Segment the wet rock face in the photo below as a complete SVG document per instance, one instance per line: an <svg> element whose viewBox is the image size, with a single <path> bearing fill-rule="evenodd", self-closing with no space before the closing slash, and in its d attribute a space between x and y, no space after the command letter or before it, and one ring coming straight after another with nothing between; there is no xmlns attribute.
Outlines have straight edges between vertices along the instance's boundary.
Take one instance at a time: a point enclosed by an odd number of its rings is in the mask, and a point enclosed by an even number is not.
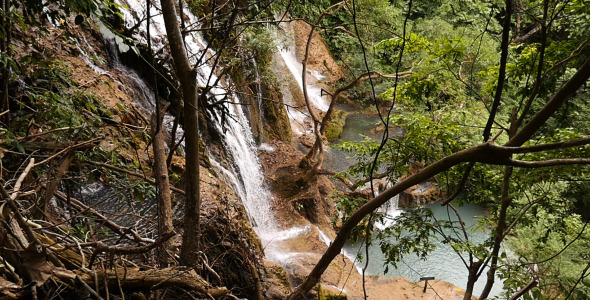
<svg viewBox="0 0 590 300"><path fill-rule="evenodd" d="M430 181L426 181L419 184L413 186L401 193L399 199L399 206L417 206L430 204L435 202L441 200L442 195L442 191L438 189L438 187ZM420 171L423 167L422 163L415 162L410 165L409 170L409 174L406 176L410 176ZM400 178L402 181L405 177Z"/></svg>
<svg viewBox="0 0 590 300"><path fill-rule="evenodd" d="M441 199L441 191L434 185L430 182L424 182L414 186L401 193L399 199L399 206L409 206L424 205L428 204L433 203Z"/></svg>
<svg viewBox="0 0 590 300"><path fill-rule="evenodd" d="M291 139L292 134L288 116L282 101L282 95L279 88L265 84L262 85L263 97L265 99L273 99L271 100L262 101L262 110L265 122L264 127L265 138L268 140L274 139L289 143Z"/></svg>
<svg viewBox="0 0 590 300"><path fill-rule="evenodd" d="M318 80L326 82L335 82L344 76L344 73L342 69L336 62L332 56L325 42L318 32L316 30L312 36L309 52L311 54L308 58L308 67L312 76L316 77ZM300 62L304 59L306 45L311 27L305 22L297 20L293 22L293 28L295 40L297 57ZM314 69L319 74L313 73Z"/></svg>

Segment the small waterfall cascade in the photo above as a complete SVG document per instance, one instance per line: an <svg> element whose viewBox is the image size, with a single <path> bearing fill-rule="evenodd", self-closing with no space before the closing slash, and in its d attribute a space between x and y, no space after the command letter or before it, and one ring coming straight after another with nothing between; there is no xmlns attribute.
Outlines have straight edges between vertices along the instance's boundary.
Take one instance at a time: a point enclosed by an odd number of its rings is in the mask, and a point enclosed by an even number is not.
<svg viewBox="0 0 590 300"><path fill-rule="evenodd" d="M263 120L264 116L263 107L263 98L262 83L262 79L260 75L259 68L255 58L251 58L251 62L254 68L255 81L255 85L256 99L258 106L257 105L258 115L258 127L257 125L258 131L257 133L258 137L258 142L259 146L262 142L263 130Z"/></svg>
<svg viewBox="0 0 590 300"><path fill-rule="evenodd" d="M401 215L402 211L399 207L399 194L390 199L377 210L377 213L383 214L383 219L374 223L374 225L377 230L383 230L395 224L395 218ZM355 245L350 247L344 247L341 252L345 256L354 263L359 274L361 274L365 264L364 262L358 261L357 256L358 253L363 251L365 246L364 242L360 242ZM374 196L376 196L393 185L393 183L386 179L373 179L374 192ZM361 189L367 190L371 188L371 184L367 183Z"/></svg>
<svg viewBox="0 0 590 300"><path fill-rule="evenodd" d="M401 215L402 211L399 207L399 194L390 199L379 208L377 212L383 215L383 219L375 223L375 227L380 230L383 230L395 224L395 218ZM374 194L373 196L375 197L381 193L394 185L392 182L385 178L383 179L373 179ZM368 183L362 188L366 189L370 189L370 183Z"/></svg>
<svg viewBox="0 0 590 300"><path fill-rule="evenodd" d="M302 62L297 59L296 52L296 48L294 43L294 39L288 39L283 41L282 45L277 46L283 60L297 82L301 90L303 90L303 80L302 76L303 68ZM329 106L327 100L323 97L321 88L314 84L313 80L308 80L306 83L309 99L312 105L316 108L322 111L327 111ZM281 23L281 29L290 35L294 34L287 23ZM314 70L308 70L309 73L315 78L321 77L320 73Z"/></svg>
<svg viewBox="0 0 590 300"><path fill-rule="evenodd" d="M399 207L399 195L395 195L392 199L389 200L377 210L377 212L383 214L384 218L381 222L376 222L375 227L381 230L383 230L395 224L395 218L401 215L402 211Z"/></svg>
<svg viewBox="0 0 590 300"><path fill-rule="evenodd" d="M296 48L291 27L288 23L280 23L279 31L282 33L276 35L287 37L277 41L277 48L279 55L276 59L280 61L286 68L296 82L300 92L303 93L303 88L302 73L303 67L302 62L297 59ZM286 108L291 124L292 129L295 134L299 136L304 134L313 132L313 127L310 122L307 112L307 108L304 103L298 103L293 96L284 98ZM306 86L311 106L320 111L327 111L329 106L328 102L322 94L322 90L317 84L317 80L322 80L323 76L314 70L307 70L309 74L306 78ZM291 94L288 88L282 88L283 96Z"/></svg>
<svg viewBox="0 0 590 300"><path fill-rule="evenodd" d="M142 111L142 112L150 114L155 111L155 95L151 88L147 84L139 75L138 73L122 64L120 59L118 47L114 39L105 39L105 42L110 59L113 68L124 74L129 79L134 91L139 91L139 95L135 95L141 100L136 103ZM120 86L124 87L127 85L123 84Z"/></svg>

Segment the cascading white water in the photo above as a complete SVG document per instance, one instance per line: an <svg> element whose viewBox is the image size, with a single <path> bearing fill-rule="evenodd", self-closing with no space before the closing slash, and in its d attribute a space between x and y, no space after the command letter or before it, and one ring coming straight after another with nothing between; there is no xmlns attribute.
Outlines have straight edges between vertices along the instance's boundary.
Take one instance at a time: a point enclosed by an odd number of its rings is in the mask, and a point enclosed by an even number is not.
<svg viewBox="0 0 590 300"><path fill-rule="evenodd" d="M216 129L221 135L223 144L230 156L231 167L225 168L212 157L211 162L230 181L241 200L256 232L265 246L265 253L267 258L280 264L286 263L289 259L300 254L283 251L277 243L292 238L310 230L310 227L297 227L281 231L276 223L271 206L273 198L265 184L261 165L258 159L257 150L250 125L237 96L231 92L231 81L225 78L219 78L208 64L203 62L215 56L213 52L198 33L192 32L185 37L185 43L192 63L196 64L198 85L202 87L209 86L213 83L218 83L218 86L210 87L209 96L214 98L218 102L223 102L227 112L232 116L224 119L218 109L213 117ZM141 3L135 0L126 0L129 11L123 11L127 26L134 26L137 21L143 19L145 8ZM152 7L151 15L155 16L150 25L154 46L165 39L165 29L162 17L158 10ZM185 6L184 12L189 24L197 24L197 20ZM146 21L139 28L138 40L145 40ZM261 98L260 90L257 97ZM222 124L222 118L227 122Z"/></svg>
<svg viewBox="0 0 590 300"><path fill-rule="evenodd" d="M392 199L388 200L385 204L381 206L378 210L379 213L383 214L384 217L382 221L374 223L376 228L383 230L395 224L395 218L401 215L402 211L398 206L399 204L399 195L395 195Z"/></svg>
<svg viewBox="0 0 590 300"><path fill-rule="evenodd" d="M255 58L253 56L251 59L252 64L254 67L255 82L256 92L256 100L258 104L258 132L257 131L259 145L262 143L263 129L263 125L262 127L264 115L263 108L263 99L262 84L262 80L260 74L258 65Z"/></svg>
<svg viewBox="0 0 590 300"><path fill-rule="evenodd" d="M277 48L279 55L274 58L280 65L286 67L292 79L296 81L300 91L303 92L303 84L302 73L303 67L302 62L297 59L296 50L292 30L290 25L286 23L281 23L278 35L288 37L277 41ZM284 96L291 95L291 97L284 97L285 104L287 113L290 119L292 131L298 136L313 132L313 127L309 116L307 113L307 107L302 103L298 103L293 98L292 91L286 87L290 84L286 84L281 89ZM318 110L327 111L329 106L328 102L322 94L322 89L317 85L317 81L325 79L317 70L307 70L310 76L306 76L306 87L311 106Z"/></svg>
<svg viewBox="0 0 590 300"><path fill-rule="evenodd" d="M303 67L302 62L297 59L296 55L295 44L284 41L282 45L277 46L279 52L284 62L297 82L301 90L303 90L303 77L302 79ZM308 96L311 103L317 109L324 111L328 110L329 105L324 97L323 97L321 88L309 80L307 80L306 84ZM282 30L292 34L290 29L286 23L281 23ZM313 75L320 72L313 70L307 70ZM289 41L293 41L295 39L289 39Z"/></svg>
<svg viewBox="0 0 590 300"><path fill-rule="evenodd" d="M227 151L232 154L236 174L239 174L239 183L233 183L236 185L242 185L244 194L242 200L248 214L252 218L254 227L260 237L264 240L271 237L272 233L277 231L277 227L270 206L272 200L272 196L264 184L264 178L260 163L257 156L256 149L253 136L247 119L241 108L234 104L230 104L226 106L233 118L228 118L225 128L219 121L215 124L219 132L224 132L223 137L223 142ZM216 87L212 92L222 99L222 96ZM221 116L217 119L221 121ZM240 100L235 99L236 102Z"/></svg>
<svg viewBox="0 0 590 300"><path fill-rule="evenodd" d="M302 91L303 90L303 86L302 69L303 71L302 63L297 60L294 49L288 48L278 47L279 51L285 63L293 75ZM310 102L314 107L323 111L327 111L329 106L326 101L322 95L321 88L308 82L307 81L306 85L309 98Z"/></svg>

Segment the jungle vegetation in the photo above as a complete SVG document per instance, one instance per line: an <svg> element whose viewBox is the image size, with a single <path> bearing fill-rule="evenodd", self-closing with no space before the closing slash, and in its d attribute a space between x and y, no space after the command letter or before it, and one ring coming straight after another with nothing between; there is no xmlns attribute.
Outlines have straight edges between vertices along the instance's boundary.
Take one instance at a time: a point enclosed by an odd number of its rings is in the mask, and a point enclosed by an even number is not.
<svg viewBox="0 0 590 300"><path fill-rule="evenodd" d="M481 223L492 231L484 244L470 242L466 233L443 237L463 259L465 270L469 275L465 299L471 299L475 280L487 281L480 299L487 299L497 276L502 277L506 298L551 299L589 299L590 250L588 182L590 158L590 86L590 2L586 0L463 0L459 1L367 0L187 1L201 21L200 28L208 43L218 54L191 64L182 38L188 27L175 8L179 3L167 0L149 4L162 8L171 56L131 40L130 28L123 28L120 2L105 0L64 1L2 0L0 4L0 136L2 215L2 292L18 297L84 293L99 298L110 293L128 295L162 282L162 272L180 274L162 287L176 286L196 295L230 296L230 290L211 286L204 278L220 286L231 280L237 285L245 280L220 276L208 263L209 247L201 241L211 232L200 228L200 168L207 163L198 133L207 125L204 112L223 108L208 94L215 82L199 87L195 77L199 64L212 63L222 74L248 64L249 59L236 59L236 53L245 53L261 62L265 81L274 80L267 67L274 46L271 26L294 19L304 20L321 35L348 74L332 89L331 103L345 100L378 113L384 130L381 139L339 144L357 163L340 177L352 181L351 187L383 177L396 184L371 199L340 198L343 221L337 236L313 270L288 298L304 299L348 239L373 231L373 221L385 217L374 212L385 202L411 186L430 179L446 194L440 204L450 206L477 202L491 212ZM105 107L100 94L88 93L73 76L69 65L39 43L57 27L68 37L80 37L98 19L129 43L149 67L160 98L154 118L129 124L120 120L142 117L122 106ZM81 182L98 179L108 183L134 202L156 197L159 202L157 223L148 238L131 225L124 227L74 198ZM428 210L416 207L401 215L394 226L378 233L373 243L379 244L392 267L410 252L426 257L433 246L430 240L440 234L444 226L466 231L462 224L434 220ZM175 125L185 128L186 162L181 168L171 163L173 154L162 152L161 111L168 108L177 115ZM309 110L314 122L317 143L306 156L305 175L299 184L311 183L323 172L324 132L329 113L321 118ZM124 257L138 255L151 269L133 270L145 281L121 280L119 267L130 264ZM183 199L185 206L183 224L173 224L172 199ZM115 141L121 148L106 147L104 127L118 128ZM55 196L67 209L68 218L60 221L50 203ZM260 286L231 290L239 296L263 295ZM226 264L249 260L246 250L232 255ZM137 150L149 147L155 158L146 164ZM183 232L178 248L169 241L178 232ZM222 235L227 238L239 230L228 225ZM105 58L95 54L90 59L106 66ZM512 253L506 255L500 245L508 245ZM256 278L256 266L245 272ZM420 170L410 175L411 166L418 166ZM173 138L168 148L178 148ZM106 292L97 282L105 280ZM157 259L147 255L157 250Z"/></svg>

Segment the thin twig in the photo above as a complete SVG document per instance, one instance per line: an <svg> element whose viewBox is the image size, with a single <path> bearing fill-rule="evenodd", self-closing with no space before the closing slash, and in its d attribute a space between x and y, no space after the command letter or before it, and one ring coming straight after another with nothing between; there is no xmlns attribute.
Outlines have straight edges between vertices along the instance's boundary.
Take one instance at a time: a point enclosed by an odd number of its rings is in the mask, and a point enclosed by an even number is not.
<svg viewBox="0 0 590 300"><path fill-rule="evenodd" d="M119 167L104 163L100 162L92 161L85 161L88 163L107 168L116 171L128 174L129 175L143 179L147 181L152 184L155 184L155 180L152 178L147 177L142 174L127 170ZM182 190L171 186L171 190L179 194L184 195L185 195L185 191Z"/></svg>
<svg viewBox="0 0 590 300"><path fill-rule="evenodd" d="M33 166L38 166L43 164L66 152L72 150L86 146L89 144L95 143L97 141L103 139L103 137L99 137L92 139L81 143L70 146L58 152L44 160L37 163Z"/></svg>

